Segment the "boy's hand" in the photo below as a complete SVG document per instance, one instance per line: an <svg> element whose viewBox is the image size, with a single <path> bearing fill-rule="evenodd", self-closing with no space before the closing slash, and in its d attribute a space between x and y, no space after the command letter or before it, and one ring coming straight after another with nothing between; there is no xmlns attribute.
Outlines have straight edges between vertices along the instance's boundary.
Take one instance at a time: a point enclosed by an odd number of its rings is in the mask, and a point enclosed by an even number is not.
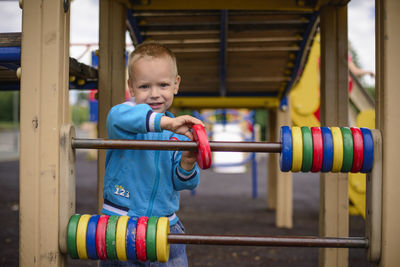
<svg viewBox="0 0 400 267"><path fill-rule="evenodd" d="M193 125L198 124L204 125L202 121L198 119L188 115L182 115L184 116L179 116L175 118L172 118L165 116L162 117L160 123L161 129L163 129L171 131L175 133L187 136L190 140L193 140L193 136L190 130Z"/></svg>
<svg viewBox="0 0 400 267"><path fill-rule="evenodd" d="M198 124L204 125L202 121L198 119L188 115L182 115L184 116L179 116L175 118L172 118L165 116L162 117L160 123L161 128L167 130L171 131L175 133L187 136L191 140L193 140L193 136L190 130L193 125ZM196 160L196 155L191 151L182 151L181 162L180 160L180 165L184 170L188 171L192 170L195 164Z"/></svg>

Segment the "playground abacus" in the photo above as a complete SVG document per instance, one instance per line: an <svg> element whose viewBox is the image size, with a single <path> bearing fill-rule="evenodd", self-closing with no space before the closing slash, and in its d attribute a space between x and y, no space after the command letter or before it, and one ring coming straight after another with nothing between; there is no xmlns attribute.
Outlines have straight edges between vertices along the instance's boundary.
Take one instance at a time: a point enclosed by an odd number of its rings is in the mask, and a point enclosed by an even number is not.
<svg viewBox="0 0 400 267"><path fill-rule="evenodd" d="M74 214L66 219L64 213L64 220L60 219L60 229L65 229L60 238L60 250L76 259L125 260L155 261L167 262L169 254L169 245L174 243L191 244L256 246L311 247L352 248L363 248L368 250L368 260L376 262L380 258L381 226L381 214L382 160L382 143L380 131L374 129L350 127L281 127L280 142L209 142L203 127L198 125L193 128L195 141L149 141L127 140L87 139L76 139L70 127L62 133L61 137L69 148L65 152L69 155L76 149L135 149L158 150L184 150L195 151L198 155L197 160L201 168L205 169L211 167L211 151L230 151L280 153L280 165L281 171L304 172L358 172L367 173L367 228L365 237L333 238L305 237L300 236L290 237L244 236L169 234L169 222L167 217L139 217L96 215L84 215Z"/></svg>

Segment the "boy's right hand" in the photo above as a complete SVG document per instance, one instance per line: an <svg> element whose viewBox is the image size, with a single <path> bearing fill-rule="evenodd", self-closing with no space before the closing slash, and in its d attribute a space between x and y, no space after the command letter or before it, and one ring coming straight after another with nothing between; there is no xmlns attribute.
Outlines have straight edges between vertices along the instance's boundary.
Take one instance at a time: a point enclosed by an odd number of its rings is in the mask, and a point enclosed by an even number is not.
<svg viewBox="0 0 400 267"><path fill-rule="evenodd" d="M203 122L200 120L191 116L187 115L182 115L184 116L180 116L173 118L165 116L162 116L160 123L161 129L163 129L171 131L175 133L187 136L189 139L193 141L193 136L191 132L191 127L196 124L200 124L204 126Z"/></svg>

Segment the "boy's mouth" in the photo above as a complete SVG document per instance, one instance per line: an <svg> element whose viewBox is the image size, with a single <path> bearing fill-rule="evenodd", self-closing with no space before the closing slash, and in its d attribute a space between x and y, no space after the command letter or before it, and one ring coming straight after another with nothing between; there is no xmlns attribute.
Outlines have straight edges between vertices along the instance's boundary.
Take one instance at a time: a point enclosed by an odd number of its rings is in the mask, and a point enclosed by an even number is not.
<svg viewBox="0 0 400 267"><path fill-rule="evenodd" d="M162 103L149 103L148 105L153 109L157 109L161 107L162 105Z"/></svg>

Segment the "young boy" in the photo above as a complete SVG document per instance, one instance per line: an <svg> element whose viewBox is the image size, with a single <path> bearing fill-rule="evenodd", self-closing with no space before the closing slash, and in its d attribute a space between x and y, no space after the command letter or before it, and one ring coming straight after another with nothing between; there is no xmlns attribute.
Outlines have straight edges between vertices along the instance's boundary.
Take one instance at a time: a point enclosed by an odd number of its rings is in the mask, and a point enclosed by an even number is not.
<svg viewBox="0 0 400 267"><path fill-rule="evenodd" d="M103 193L104 201L102 212L107 215L152 216L165 216L169 217L172 233L183 233L184 229L176 214L179 208L179 190L193 189L199 184L199 170L196 163L196 158L193 152L185 151L133 150L107 150L105 178ZM159 140L192 140L191 127L195 124L204 124L199 120L188 115L175 117L167 111L178 91L181 78L178 74L175 55L168 48L155 43L145 43L136 47L130 56L128 65L129 75L128 83L131 95L135 98L135 102L126 102L113 107L108 114L107 123L108 139ZM169 262L158 266L187 266L187 260L185 245L171 245ZM149 266L149 261L145 265L137 261L121 262L102 262L102 266Z"/></svg>

